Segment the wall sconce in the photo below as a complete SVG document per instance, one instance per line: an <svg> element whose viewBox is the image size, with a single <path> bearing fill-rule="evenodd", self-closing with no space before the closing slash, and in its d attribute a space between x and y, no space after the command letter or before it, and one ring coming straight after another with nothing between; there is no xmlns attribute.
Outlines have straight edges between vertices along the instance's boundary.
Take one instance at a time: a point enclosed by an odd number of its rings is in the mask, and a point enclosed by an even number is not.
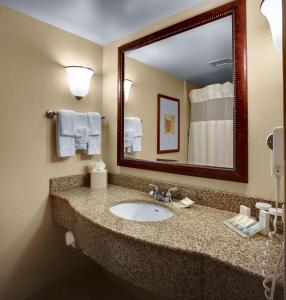
<svg viewBox="0 0 286 300"><path fill-rule="evenodd" d="M270 25L270 27L274 44L275 48L280 55L282 52L282 0L263 0L261 4L261 10L262 14L266 17Z"/></svg>
<svg viewBox="0 0 286 300"><path fill-rule="evenodd" d="M69 79L69 87L71 92L75 97L78 101L84 97L88 94L90 83L91 78L95 71L90 68L79 66L68 66L64 68L67 70L67 71Z"/></svg>
<svg viewBox="0 0 286 300"><path fill-rule="evenodd" d="M124 101L127 102L128 100L130 89L132 85L134 82L132 80L126 79L124 81Z"/></svg>

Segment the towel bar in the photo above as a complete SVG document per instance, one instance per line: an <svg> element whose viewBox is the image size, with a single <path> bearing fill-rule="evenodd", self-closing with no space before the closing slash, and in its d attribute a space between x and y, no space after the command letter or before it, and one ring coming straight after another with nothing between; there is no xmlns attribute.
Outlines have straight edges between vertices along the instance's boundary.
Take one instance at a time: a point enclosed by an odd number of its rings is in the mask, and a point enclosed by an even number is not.
<svg viewBox="0 0 286 300"><path fill-rule="evenodd" d="M47 109L45 113L46 117L50 119L52 119L59 113L51 109ZM105 119L104 115L103 117L102 115L101 119Z"/></svg>

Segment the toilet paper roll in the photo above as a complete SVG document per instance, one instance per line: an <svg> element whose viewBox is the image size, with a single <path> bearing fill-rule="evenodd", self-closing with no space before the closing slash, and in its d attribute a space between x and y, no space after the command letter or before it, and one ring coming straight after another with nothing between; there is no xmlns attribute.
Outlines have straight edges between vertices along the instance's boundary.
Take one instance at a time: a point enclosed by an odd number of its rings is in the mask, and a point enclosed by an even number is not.
<svg viewBox="0 0 286 300"><path fill-rule="evenodd" d="M102 170L104 171L91 172L90 181L90 185L91 189L103 189L107 188L108 182L107 170Z"/></svg>
<svg viewBox="0 0 286 300"><path fill-rule="evenodd" d="M75 238L72 232L73 231L69 231L65 233L65 238L67 247L68 246L70 246L75 248L76 247L75 242Z"/></svg>

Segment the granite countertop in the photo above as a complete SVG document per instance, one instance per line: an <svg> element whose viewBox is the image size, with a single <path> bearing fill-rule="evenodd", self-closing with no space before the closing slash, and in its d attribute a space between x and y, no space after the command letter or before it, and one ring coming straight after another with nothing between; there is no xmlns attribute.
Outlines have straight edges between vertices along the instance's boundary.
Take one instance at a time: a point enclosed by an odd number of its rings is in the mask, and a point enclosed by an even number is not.
<svg viewBox="0 0 286 300"><path fill-rule="evenodd" d="M142 242L164 247L177 251L188 252L194 252L205 255L230 265L248 272L254 273L260 276L262 275L262 262L265 258L263 253L265 249L267 238L258 234L250 238L243 238L224 225L223 221L233 216L233 213L203 206L198 205L185 209L172 209L176 213L169 219L158 222L138 222L126 220L115 216L109 212L109 207L115 204L135 200L142 200L155 203L153 199L149 198L147 194L136 190L124 188L119 186L109 185L108 189L93 191L87 187L80 187L51 193L52 196L58 199L65 200L75 212L87 219L109 230ZM273 264L278 257L281 247L281 241L275 240L270 245L271 257L268 257L268 265ZM277 283L282 285L282 278L280 278ZM271 258L275 260L270 261Z"/></svg>

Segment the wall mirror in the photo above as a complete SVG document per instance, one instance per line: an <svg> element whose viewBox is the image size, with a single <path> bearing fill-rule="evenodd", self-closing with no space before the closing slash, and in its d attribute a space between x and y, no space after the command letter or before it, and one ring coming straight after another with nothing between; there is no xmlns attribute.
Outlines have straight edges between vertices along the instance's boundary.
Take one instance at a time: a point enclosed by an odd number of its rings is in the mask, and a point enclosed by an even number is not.
<svg viewBox="0 0 286 300"><path fill-rule="evenodd" d="M247 182L248 178L247 114L246 15L245 0L237 0L186 20L119 47L118 138L118 165L195 176L242 182Z"/></svg>

